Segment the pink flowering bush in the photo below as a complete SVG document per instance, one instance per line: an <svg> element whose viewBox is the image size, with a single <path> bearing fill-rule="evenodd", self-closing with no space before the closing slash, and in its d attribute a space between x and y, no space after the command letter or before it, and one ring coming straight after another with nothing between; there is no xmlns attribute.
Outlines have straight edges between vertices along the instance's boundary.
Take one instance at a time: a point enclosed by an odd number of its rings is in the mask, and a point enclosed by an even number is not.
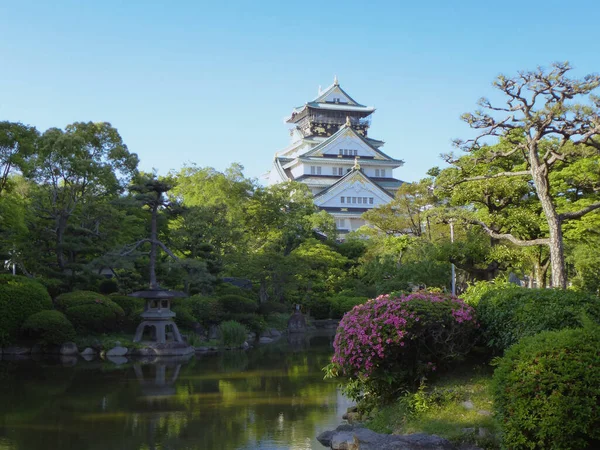
<svg viewBox="0 0 600 450"><path fill-rule="evenodd" d="M346 394L355 399L367 396L378 399L395 396L399 391L416 385L422 377L435 372L458 360L468 353L474 343L475 331L478 326L474 316L474 309L458 298L439 293L419 292L394 298L383 295L355 307L344 316L337 330L334 342L334 353L331 364L325 369L328 377L342 377Z"/></svg>

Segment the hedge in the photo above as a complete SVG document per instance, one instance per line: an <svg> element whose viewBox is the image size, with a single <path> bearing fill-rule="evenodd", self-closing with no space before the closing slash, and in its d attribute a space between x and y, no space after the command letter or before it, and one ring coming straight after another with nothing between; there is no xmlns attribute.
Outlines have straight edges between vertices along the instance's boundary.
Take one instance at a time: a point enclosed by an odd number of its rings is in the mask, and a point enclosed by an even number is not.
<svg viewBox="0 0 600 450"><path fill-rule="evenodd" d="M478 318L484 332L484 338L489 346L500 352L518 342L521 338L534 335L542 331L578 327L582 324L581 320L584 314L594 321L600 323L600 298L586 293L554 289L529 289L516 287L511 289L492 290L484 294L476 308Z"/></svg>
<svg viewBox="0 0 600 450"><path fill-rule="evenodd" d="M568 329L560 331L547 331L534 336L525 338L509 349L499 362L493 378L495 407L501 424L504 448L515 449L573 449L598 448L600 441L600 327L589 322L584 329Z"/></svg>
<svg viewBox="0 0 600 450"><path fill-rule="evenodd" d="M45 345L60 345L66 342L73 341L76 335L74 327L64 314L55 310L45 310L31 315L24 323L22 329L24 335L34 339Z"/></svg>
<svg viewBox="0 0 600 450"><path fill-rule="evenodd" d="M44 310L48 310L52 308L52 301L45 287L40 283L32 279L22 276L0 275L0 345L6 345L14 341L18 336L22 325L29 316Z"/></svg>
<svg viewBox="0 0 600 450"><path fill-rule="evenodd" d="M121 324L125 315L123 309L116 303L111 300L107 297L91 291L75 291L69 293L63 294L56 298L55 303L58 309L64 311L67 317L73 324L78 332L83 333L102 333L117 330Z"/></svg>

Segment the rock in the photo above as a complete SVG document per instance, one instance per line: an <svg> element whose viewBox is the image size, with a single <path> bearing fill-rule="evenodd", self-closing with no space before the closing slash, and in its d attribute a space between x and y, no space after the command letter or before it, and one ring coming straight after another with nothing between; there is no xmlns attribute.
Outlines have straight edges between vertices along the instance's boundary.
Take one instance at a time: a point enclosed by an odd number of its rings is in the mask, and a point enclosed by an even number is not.
<svg viewBox="0 0 600 450"><path fill-rule="evenodd" d="M142 348L134 349L133 348L129 354L129 356L140 357L152 357L156 356L156 352L153 348L149 347L144 347Z"/></svg>
<svg viewBox="0 0 600 450"><path fill-rule="evenodd" d="M3 350L4 355L17 356L29 355L31 352L31 348L27 347L15 346L11 346L7 347L4 347Z"/></svg>
<svg viewBox="0 0 600 450"><path fill-rule="evenodd" d="M464 434L474 434L476 430L474 427L469 427L467 428L462 428L461 431Z"/></svg>
<svg viewBox="0 0 600 450"><path fill-rule="evenodd" d="M282 335L280 331L276 329L270 329L271 337L281 337L281 335Z"/></svg>
<svg viewBox="0 0 600 450"><path fill-rule="evenodd" d="M306 321L303 315L300 311L296 310L292 315L288 321L288 331L291 333L303 332L306 331Z"/></svg>
<svg viewBox="0 0 600 450"><path fill-rule="evenodd" d="M116 346L106 352L106 356L107 358L114 357L120 357L124 356L128 353L128 349L124 347L118 346Z"/></svg>
<svg viewBox="0 0 600 450"><path fill-rule="evenodd" d="M219 329L217 325L210 325L208 335L209 340L217 340L219 337Z"/></svg>
<svg viewBox="0 0 600 450"><path fill-rule="evenodd" d="M334 431L321 433L317 438L323 445L328 446L334 450L442 450L457 450L453 444L446 440L434 435L419 434L405 435L388 435L376 433L368 429L358 426L344 425L339 427Z"/></svg>
<svg viewBox="0 0 600 450"><path fill-rule="evenodd" d="M59 352L60 355L65 356L75 356L79 354L78 349L75 343L71 342L66 342L61 345Z"/></svg>
<svg viewBox="0 0 600 450"><path fill-rule="evenodd" d="M247 335L247 340L251 342L252 342L256 341L256 337L257 337L256 333L252 332L249 332Z"/></svg>
<svg viewBox="0 0 600 450"><path fill-rule="evenodd" d="M473 403L472 402L468 400L461 403L461 404L464 408L468 410L472 410L474 407Z"/></svg>
<svg viewBox="0 0 600 450"><path fill-rule="evenodd" d="M107 360L117 365L127 364L128 360L126 357L122 356L118 356L108 355L107 353L106 358Z"/></svg>
<svg viewBox="0 0 600 450"><path fill-rule="evenodd" d="M194 333L201 336L205 336L207 335L207 331L199 322L195 322L194 324L193 322L192 328Z"/></svg>
<svg viewBox="0 0 600 450"><path fill-rule="evenodd" d="M487 428L481 427L480 427L478 431L478 436L482 438L485 438L489 436L490 434L489 430Z"/></svg>
<svg viewBox="0 0 600 450"><path fill-rule="evenodd" d="M250 348L250 346L248 342L244 342L242 346L241 345L242 349L246 350Z"/></svg>
<svg viewBox="0 0 600 450"><path fill-rule="evenodd" d="M269 337L260 337L259 340L259 344L265 344L272 343L273 341L273 339Z"/></svg>
<svg viewBox="0 0 600 450"><path fill-rule="evenodd" d="M259 336L259 339L265 337L270 338L272 337L271 332L270 330L265 330L261 332Z"/></svg>
<svg viewBox="0 0 600 450"><path fill-rule="evenodd" d="M89 347L87 347L81 352L80 353L81 356L86 356L90 355L94 356L98 353L95 350Z"/></svg>
<svg viewBox="0 0 600 450"><path fill-rule="evenodd" d="M486 416L490 416L493 414L489 411L487 410L479 410L476 412L480 415Z"/></svg>
<svg viewBox="0 0 600 450"><path fill-rule="evenodd" d="M63 367L72 367L76 365L78 361L76 356L70 355L60 355L59 358L60 361Z"/></svg>

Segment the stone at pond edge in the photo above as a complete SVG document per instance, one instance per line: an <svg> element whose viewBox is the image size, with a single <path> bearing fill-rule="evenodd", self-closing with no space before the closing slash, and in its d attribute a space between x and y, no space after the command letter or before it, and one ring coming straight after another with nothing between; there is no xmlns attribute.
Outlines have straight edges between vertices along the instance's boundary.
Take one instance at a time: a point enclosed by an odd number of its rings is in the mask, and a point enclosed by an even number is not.
<svg viewBox="0 0 600 450"><path fill-rule="evenodd" d="M300 311L295 311L289 319L287 324L289 332L293 333L298 332L302 332L306 331L306 321L303 315Z"/></svg>
<svg viewBox="0 0 600 450"><path fill-rule="evenodd" d="M276 329L270 329L271 337L281 337L281 335L282 335L280 331Z"/></svg>
<svg viewBox="0 0 600 450"><path fill-rule="evenodd" d="M31 353L31 348L26 347L14 346L10 346L8 347L4 347L2 352L6 355L13 355L18 356L23 355L27 355Z"/></svg>
<svg viewBox="0 0 600 450"><path fill-rule="evenodd" d="M132 349L129 355L131 356L140 357L153 357L157 355L156 351L152 348L148 347L142 347L144 348Z"/></svg>
<svg viewBox="0 0 600 450"><path fill-rule="evenodd" d="M259 342L259 344L265 344L272 343L273 341L273 339L269 337L260 337Z"/></svg>
<svg viewBox="0 0 600 450"><path fill-rule="evenodd" d="M60 347L59 354L63 356L71 356L78 355L78 349L75 343L71 342L65 342L67 343L63 343Z"/></svg>
<svg viewBox="0 0 600 450"><path fill-rule="evenodd" d="M108 355L107 353L106 359L112 363L116 365L120 365L125 364L129 361L128 360L126 357L122 356L116 356Z"/></svg>
<svg viewBox="0 0 600 450"><path fill-rule="evenodd" d="M106 357L121 357L126 355L128 351L128 349L124 347L116 346L106 352Z"/></svg>
<svg viewBox="0 0 600 450"><path fill-rule="evenodd" d="M317 438L322 444L329 447L334 450L435 450L456 450L455 446L447 440L434 435L419 434L405 435L387 435L376 433L366 428L349 425L341 425L334 431L321 433Z"/></svg>
<svg viewBox="0 0 600 450"><path fill-rule="evenodd" d="M210 325L208 333L208 336L209 340L217 340L219 337L219 329L217 325Z"/></svg>

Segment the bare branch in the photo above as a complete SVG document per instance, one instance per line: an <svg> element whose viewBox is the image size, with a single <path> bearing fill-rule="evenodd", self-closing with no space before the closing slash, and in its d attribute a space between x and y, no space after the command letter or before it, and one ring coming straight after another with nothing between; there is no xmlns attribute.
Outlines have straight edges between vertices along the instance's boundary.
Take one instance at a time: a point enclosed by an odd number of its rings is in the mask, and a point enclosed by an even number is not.
<svg viewBox="0 0 600 450"><path fill-rule="evenodd" d="M130 254L134 251L141 245L147 242L151 242L151 240L149 239L142 239L133 244L131 244L130 248L127 249L120 253L120 256L126 256Z"/></svg>
<svg viewBox="0 0 600 450"><path fill-rule="evenodd" d="M550 243L550 238L541 238L529 240L522 240L515 237L511 234L507 233L498 233L491 229L488 225L481 221L471 219L467 221L469 223L481 226L486 233L490 236L495 239L504 239L509 241L518 246L526 246L549 245Z"/></svg>
<svg viewBox="0 0 600 450"><path fill-rule="evenodd" d="M492 175L485 175L470 177L459 181L457 184L474 181L493 179L497 178L506 177L530 176L532 174L528 171L519 171L515 172L503 172Z"/></svg>
<svg viewBox="0 0 600 450"><path fill-rule="evenodd" d="M156 243L157 244L172 258L176 260L180 260L179 259L176 255L173 254L171 250L166 247L162 242L157 240Z"/></svg>

